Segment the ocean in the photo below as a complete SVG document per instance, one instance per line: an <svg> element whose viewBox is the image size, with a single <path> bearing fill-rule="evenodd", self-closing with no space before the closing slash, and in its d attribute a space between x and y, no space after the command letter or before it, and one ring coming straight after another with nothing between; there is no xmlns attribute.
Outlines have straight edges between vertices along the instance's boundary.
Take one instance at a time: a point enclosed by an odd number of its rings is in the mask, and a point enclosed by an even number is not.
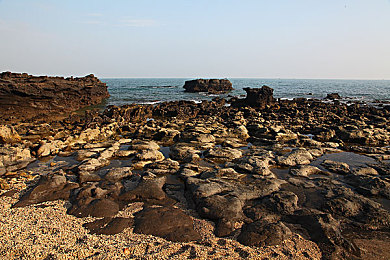
<svg viewBox="0 0 390 260"><path fill-rule="evenodd" d="M377 100L384 102L390 102L390 80L348 80L294 79L248 79L238 78L228 79L232 82L234 90L228 94L216 95L211 95L204 93L186 93L183 88L185 81L191 79L179 78L107 78L101 80L107 84L111 97L106 101L106 105L121 105L133 103L146 104L151 104L165 101L184 100L192 100L198 102L205 100L210 100L217 96L224 97L228 97L228 95L244 97L246 93L243 88L248 87L257 88L266 85L274 89L274 96L277 98L284 98L288 99L295 98L324 98L327 94L336 92L347 99L360 101L368 103Z"/></svg>

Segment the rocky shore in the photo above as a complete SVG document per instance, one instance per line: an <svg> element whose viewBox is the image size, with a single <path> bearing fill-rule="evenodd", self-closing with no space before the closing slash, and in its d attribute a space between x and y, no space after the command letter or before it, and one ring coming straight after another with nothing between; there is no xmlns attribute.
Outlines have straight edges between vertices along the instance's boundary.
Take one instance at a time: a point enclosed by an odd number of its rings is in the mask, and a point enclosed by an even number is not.
<svg viewBox="0 0 390 260"><path fill-rule="evenodd" d="M40 76L34 76L23 73L18 73L4 72L0 74L0 122L11 122L16 120L45 118L56 115L77 110L84 107L101 103L105 98L109 97L106 84L103 83L92 74L81 78L71 78Z"/></svg>
<svg viewBox="0 0 390 260"><path fill-rule="evenodd" d="M173 258L210 259L388 259L390 255L390 123L390 105L377 108L354 103L344 104L337 101L328 102L312 99L278 100L273 98L271 88L265 86L260 89L247 89L247 99L216 99L197 104L189 101L166 102L155 105L141 105L111 106L101 113L88 111L83 115L71 115L64 119L47 122L20 122L0 127L0 179L1 227L0 256L6 258L36 258L143 259L169 259Z"/></svg>

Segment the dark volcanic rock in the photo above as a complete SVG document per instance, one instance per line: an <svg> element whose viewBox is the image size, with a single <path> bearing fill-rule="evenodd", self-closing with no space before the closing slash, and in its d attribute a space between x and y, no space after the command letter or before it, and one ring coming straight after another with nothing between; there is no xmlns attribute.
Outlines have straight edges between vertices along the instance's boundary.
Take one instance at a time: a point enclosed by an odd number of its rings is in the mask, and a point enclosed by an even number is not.
<svg viewBox="0 0 390 260"><path fill-rule="evenodd" d="M103 83L92 74L81 78L65 78L61 77L33 76L25 73L21 74L8 72L4 72L0 74L0 113L3 118L29 118L41 114L46 114L50 112L66 112L73 111L85 106L101 103L103 99L109 97L106 84Z"/></svg>
<svg viewBox="0 0 390 260"><path fill-rule="evenodd" d="M193 227L193 223L192 219L181 210L177 208L171 207L162 207L160 208L145 208L140 212L135 215L135 223L134 232L143 234L159 236L171 241L180 242L187 242L197 240L201 238L199 234L195 231Z"/></svg>
<svg viewBox="0 0 390 260"><path fill-rule="evenodd" d="M252 223L244 225L240 234L237 239L241 243L245 245L252 246L260 246L258 247L266 246L279 245L284 240L289 238L292 234L289 228L281 222L275 223L268 223L265 221L257 221Z"/></svg>
<svg viewBox="0 0 390 260"><path fill-rule="evenodd" d="M273 96L273 89L265 85L260 88L244 88L244 89L247 93L247 95L245 99L238 99L231 104L235 107L249 106L263 109L270 105L272 105L276 102Z"/></svg>
<svg viewBox="0 0 390 260"><path fill-rule="evenodd" d="M232 84L229 80L225 79L198 79L194 80L186 81L184 87L186 92L199 92L218 93L225 93L230 91L233 90L232 85Z"/></svg>
<svg viewBox="0 0 390 260"><path fill-rule="evenodd" d="M321 250L323 254L323 259L343 259L348 258L350 260L351 254L355 256L359 256L360 252L356 245L349 241L344 238L340 230L340 222L332 217L332 215L318 212L311 212L307 214L309 212L303 211L296 215L291 217L296 223L300 224L303 228L307 230L311 240L317 243Z"/></svg>
<svg viewBox="0 0 390 260"><path fill-rule="evenodd" d="M68 182L66 177L62 175L56 174L57 175L42 176L36 186L30 191L23 196L13 207L23 207L48 201L52 201L60 199L69 199L70 193L71 190L79 187L78 183Z"/></svg>
<svg viewBox="0 0 390 260"><path fill-rule="evenodd" d="M115 215L116 215L119 210L119 205L113 201L108 199L96 199L87 205L83 205L79 207L77 205L73 205L73 207L68 210L68 213L73 215L77 217L86 217L90 216L95 217L111 217Z"/></svg>
<svg viewBox="0 0 390 260"><path fill-rule="evenodd" d="M327 94L326 99L334 100L335 99L341 99L341 96L337 93L329 93L331 94Z"/></svg>

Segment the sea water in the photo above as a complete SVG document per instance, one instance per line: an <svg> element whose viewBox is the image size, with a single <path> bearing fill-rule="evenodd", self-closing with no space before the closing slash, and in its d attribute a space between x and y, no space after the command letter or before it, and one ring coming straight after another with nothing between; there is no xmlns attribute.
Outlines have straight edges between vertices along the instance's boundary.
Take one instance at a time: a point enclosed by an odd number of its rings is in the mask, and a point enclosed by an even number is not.
<svg viewBox="0 0 390 260"><path fill-rule="evenodd" d="M390 102L390 80L348 80L294 79L241 79L237 78L229 79L232 82L234 90L228 94L218 95L212 95L205 93L185 93L183 88L185 81L191 79L185 78L122 78L118 79L110 78L101 80L107 84L109 92L111 96L106 102L107 105L121 105L133 103L150 104L166 101L183 100L192 100L198 102L205 100L210 100L217 96L223 97L234 96L239 96L244 97L246 92L242 89L247 87L256 88L266 85L274 89L274 96L277 98L284 98L288 99L295 98L317 98L322 99L329 93L338 93L343 97L350 99L369 103L378 100L385 102Z"/></svg>

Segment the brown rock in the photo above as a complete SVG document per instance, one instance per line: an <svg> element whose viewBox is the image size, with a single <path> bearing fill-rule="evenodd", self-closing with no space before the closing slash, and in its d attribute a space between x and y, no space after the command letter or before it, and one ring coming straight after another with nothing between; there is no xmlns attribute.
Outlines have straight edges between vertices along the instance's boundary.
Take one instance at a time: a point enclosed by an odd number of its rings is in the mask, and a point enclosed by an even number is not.
<svg viewBox="0 0 390 260"><path fill-rule="evenodd" d="M80 78L72 78L39 76L39 77L26 74L22 74L7 72L0 73L0 114L3 119L7 119L30 118L39 115L57 112L67 112L76 110L82 107L99 103L104 99L109 97L106 84L101 82L93 74Z"/></svg>
<svg viewBox="0 0 390 260"><path fill-rule="evenodd" d="M186 81L184 87L186 92L202 92L215 93L213 94L219 93L223 93L230 92L232 89L233 91L232 84L229 80L225 79L198 79L194 80Z"/></svg>
<svg viewBox="0 0 390 260"><path fill-rule="evenodd" d="M180 242L187 242L197 240L201 238L199 234L195 231L193 227L193 223L192 219L181 210L177 208L171 207L161 207L157 208L145 208L140 212L136 214L135 218L135 222L134 233L140 233L150 235L158 236L166 239L171 241Z"/></svg>
<svg viewBox="0 0 390 260"><path fill-rule="evenodd" d="M7 143L17 143L21 141L21 138L14 128L12 126L2 125L0 127L0 143L4 144Z"/></svg>

